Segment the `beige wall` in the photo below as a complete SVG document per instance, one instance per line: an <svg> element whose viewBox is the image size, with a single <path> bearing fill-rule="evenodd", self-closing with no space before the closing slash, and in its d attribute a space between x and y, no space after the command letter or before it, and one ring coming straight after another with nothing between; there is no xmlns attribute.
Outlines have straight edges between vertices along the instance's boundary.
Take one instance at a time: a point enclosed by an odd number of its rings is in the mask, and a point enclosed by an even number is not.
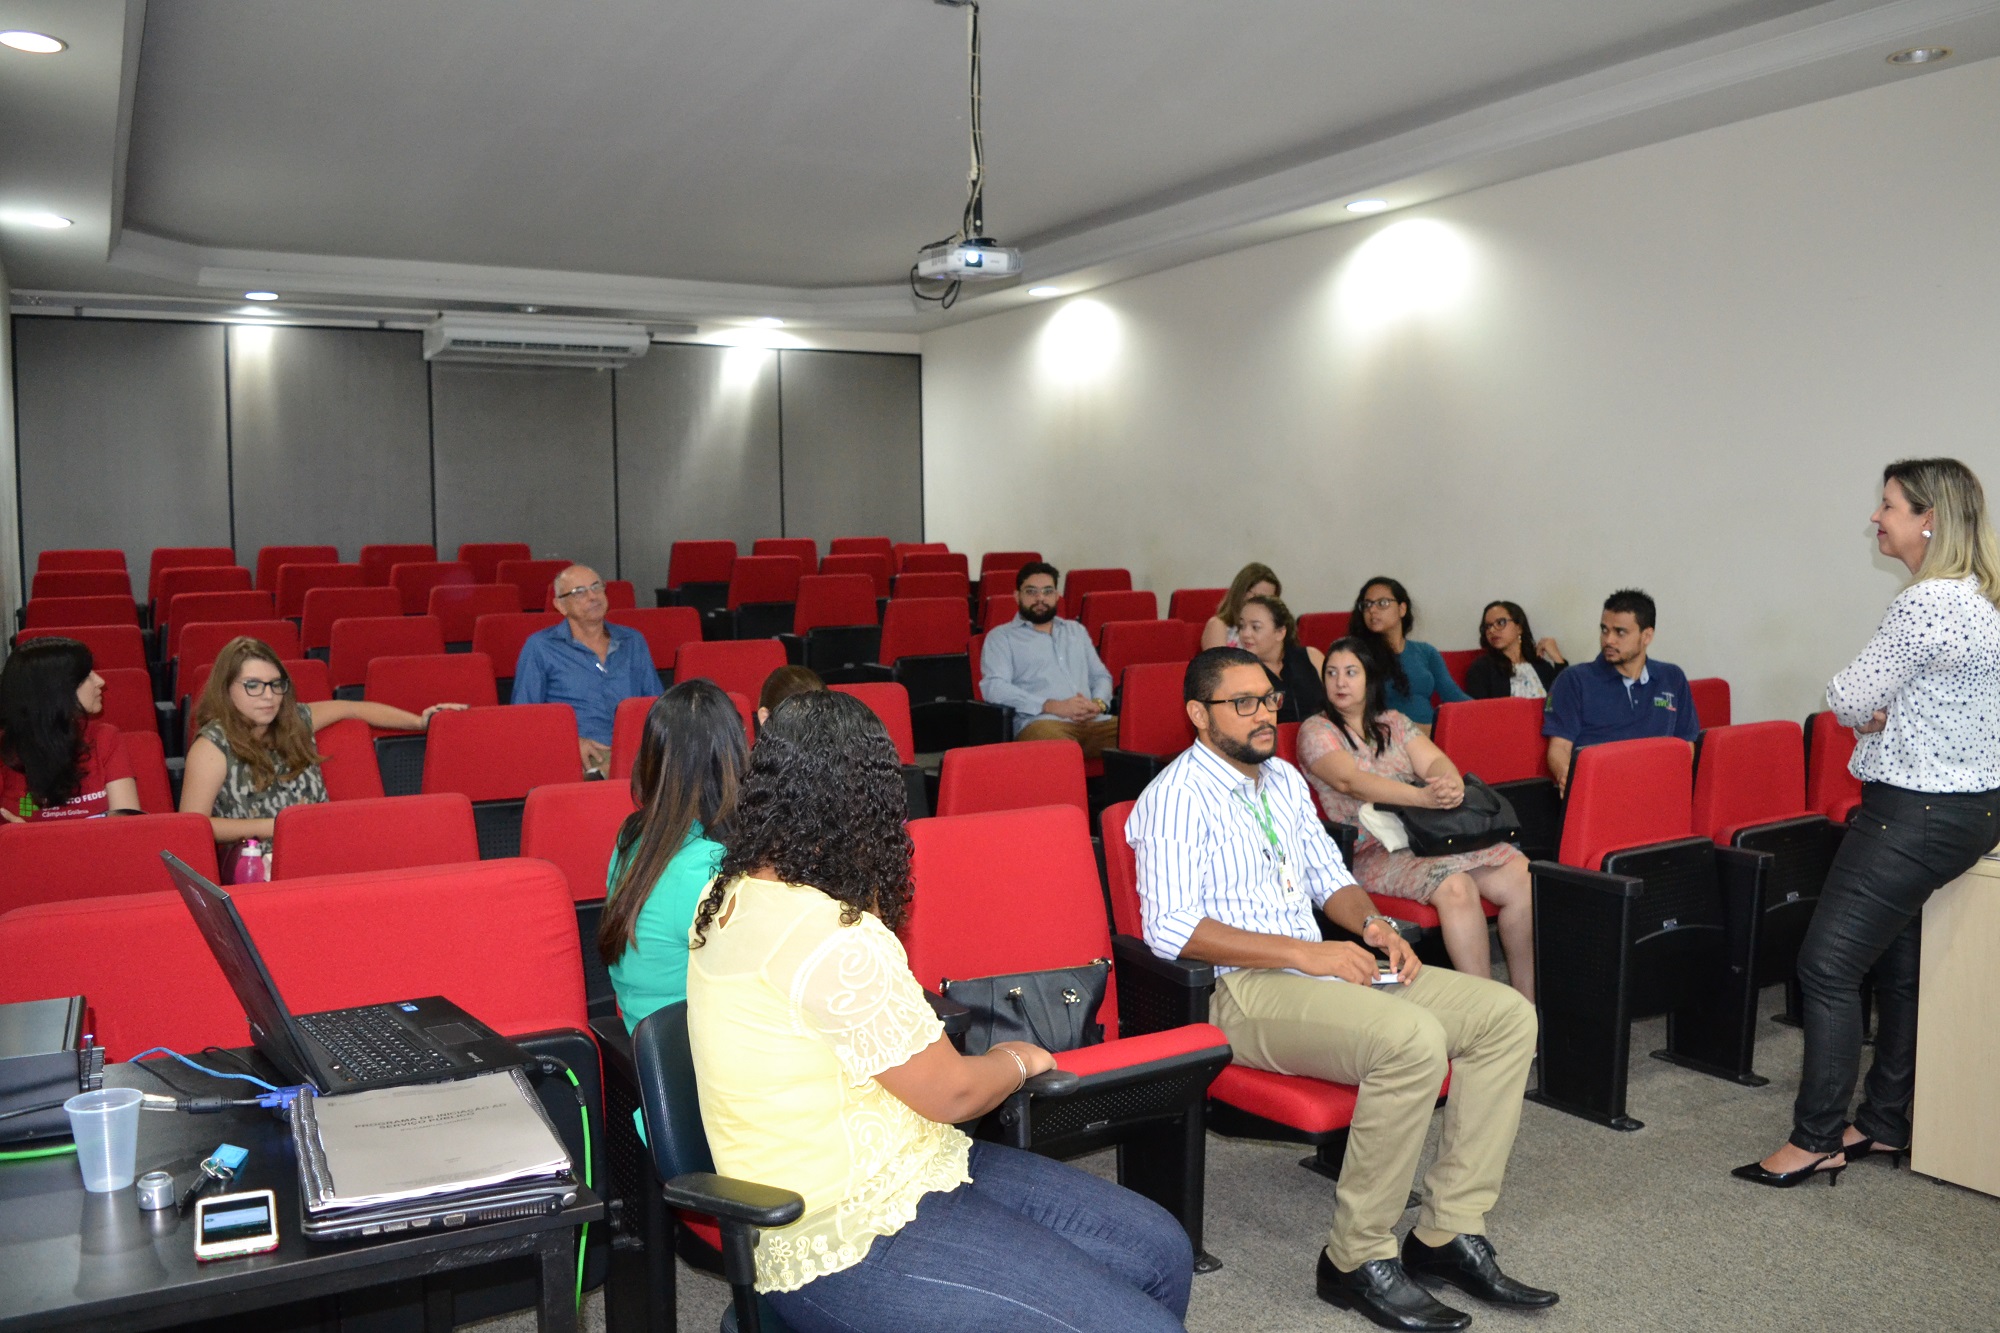
<svg viewBox="0 0 2000 1333"><path fill-rule="evenodd" d="M1277 567L1294 611L1342 609L1369 573L1401 576L1419 605L1418 635L1446 649L1473 646L1480 606L1510 596L1577 658L1594 651L1597 604L1614 586L1641 585L1661 603L1656 656L1733 682L1736 720L1803 716L1869 633L1902 573L1875 555L1866 522L1883 462L1910 453L1955 453L2000 487L2000 152L2000 62L1990 60L1210 260L928 335L923 341L927 535L967 551L1036 546L1061 565L1125 564L1142 588L1224 583L1249 558Z"/></svg>

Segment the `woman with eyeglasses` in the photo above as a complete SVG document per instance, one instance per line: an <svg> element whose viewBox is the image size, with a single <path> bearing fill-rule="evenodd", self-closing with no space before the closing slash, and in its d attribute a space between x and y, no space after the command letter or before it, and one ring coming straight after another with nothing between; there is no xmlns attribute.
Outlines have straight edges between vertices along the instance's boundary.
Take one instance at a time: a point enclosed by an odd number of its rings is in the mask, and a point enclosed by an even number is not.
<svg viewBox="0 0 2000 1333"><path fill-rule="evenodd" d="M1245 600L1236 622L1237 646L1257 657L1275 690L1283 692L1284 700L1276 715L1279 722L1297 722L1322 710L1326 701L1320 681L1323 653L1297 643L1297 622L1283 601L1274 596L1253 595Z"/></svg>
<svg viewBox="0 0 2000 1333"><path fill-rule="evenodd" d="M1350 633L1373 647L1384 666L1385 708L1402 714L1428 738L1435 720L1434 694L1444 702L1467 702L1471 697L1453 680L1439 652L1431 644L1408 638L1414 623L1414 609L1405 587L1395 579L1378 576L1363 584L1353 607Z"/></svg>
<svg viewBox="0 0 2000 1333"><path fill-rule="evenodd" d="M101 711L104 679L95 672L92 654L86 644L67 638L49 636L19 645L0 670L0 822L19 823L84 818L140 811L137 786L121 733L114 726L94 720Z"/></svg>
<svg viewBox="0 0 2000 1333"><path fill-rule="evenodd" d="M246 636L231 640L218 654L196 712L197 734L188 751L179 809L209 817L217 843L233 846L247 839L270 839L277 813L290 805L325 802L328 798L312 736L320 729L350 717L384 729L422 732L437 711L463 709L466 704L437 703L417 715L373 701L293 702L291 681L276 653L262 641Z"/></svg>
<svg viewBox="0 0 2000 1333"><path fill-rule="evenodd" d="M1465 690L1474 699L1517 697L1545 699L1553 680L1568 665L1553 637L1535 641L1525 612L1518 603L1502 600L1489 603L1481 614L1480 636L1483 652L1468 669Z"/></svg>
<svg viewBox="0 0 2000 1333"><path fill-rule="evenodd" d="M1531 884L1526 856L1509 844L1444 856L1420 857L1406 848L1391 852L1359 822L1362 805L1454 809L1464 800L1464 781L1452 761L1402 713L1386 705L1378 650L1357 635L1330 644L1324 665L1326 707L1299 727L1298 757L1328 819L1360 827L1352 870L1367 892L1429 904L1435 911L1453 969L1471 976L1491 977L1490 946L1483 900L1499 907L1497 922L1511 985L1531 1002L1534 998Z"/></svg>

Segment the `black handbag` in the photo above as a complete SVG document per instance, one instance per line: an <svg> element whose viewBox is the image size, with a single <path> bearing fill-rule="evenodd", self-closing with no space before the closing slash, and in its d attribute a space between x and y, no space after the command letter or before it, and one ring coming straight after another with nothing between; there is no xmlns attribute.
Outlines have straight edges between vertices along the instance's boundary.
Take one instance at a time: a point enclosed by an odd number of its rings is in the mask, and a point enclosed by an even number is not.
<svg viewBox="0 0 2000 1333"><path fill-rule="evenodd" d="M1403 821L1412 854L1423 858L1475 851L1518 838L1520 831L1518 816L1508 801L1475 775L1463 775L1464 800L1452 809L1399 806L1389 808Z"/></svg>
<svg viewBox="0 0 2000 1333"><path fill-rule="evenodd" d="M966 1055L982 1055L1003 1041L1024 1041L1054 1053L1102 1043L1104 1032L1096 1017L1105 995L1111 963L1103 958L1083 966L964 980L941 979L940 990L948 999L972 1011L962 1048Z"/></svg>

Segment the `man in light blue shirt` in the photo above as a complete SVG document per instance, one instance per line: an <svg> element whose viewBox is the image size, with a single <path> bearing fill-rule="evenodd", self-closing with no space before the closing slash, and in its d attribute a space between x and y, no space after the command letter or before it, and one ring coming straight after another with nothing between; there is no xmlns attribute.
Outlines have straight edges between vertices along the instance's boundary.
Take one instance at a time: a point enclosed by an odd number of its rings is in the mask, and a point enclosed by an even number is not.
<svg viewBox="0 0 2000 1333"><path fill-rule="evenodd" d="M1051 564L1035 562L1022 566L1016 581L1018 617L986 634L981 657L981 695L985 701L1013 709L1016 740L1071 738L1081 745L1088 760L1096 758L1117 739L1117 720L1109 711L1113 682L1080 623L1057 618L1058 572Z"/></svg>
<svg viewBox="0 0 2000 1333"><path fill-rule="evenodd" d="M629 627L605 622L608 604L603 580L589 567L574 564L560 573L554 583L554 602L566 619L526 639L516 664L510 703L561 703L570 705L577 715L580 751L586 771L608 773L614 716L618 703L626 698L659 696L661 688L644 635Z"/></svg>

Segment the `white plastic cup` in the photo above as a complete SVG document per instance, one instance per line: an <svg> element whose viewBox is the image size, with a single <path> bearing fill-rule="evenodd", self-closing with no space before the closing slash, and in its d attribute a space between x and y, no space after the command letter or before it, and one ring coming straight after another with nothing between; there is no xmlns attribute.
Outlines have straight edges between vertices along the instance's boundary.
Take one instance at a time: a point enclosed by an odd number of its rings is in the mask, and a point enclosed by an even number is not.
<svg viewBox="0 0 2000 1333"><path fill-rule="evenodd" d="M143 1096L138 1089L110 1088L76 1094L63 1103L68 1116L86 1191L104 1194L131 1186L135 1178L137 1132Z"/></svg>

